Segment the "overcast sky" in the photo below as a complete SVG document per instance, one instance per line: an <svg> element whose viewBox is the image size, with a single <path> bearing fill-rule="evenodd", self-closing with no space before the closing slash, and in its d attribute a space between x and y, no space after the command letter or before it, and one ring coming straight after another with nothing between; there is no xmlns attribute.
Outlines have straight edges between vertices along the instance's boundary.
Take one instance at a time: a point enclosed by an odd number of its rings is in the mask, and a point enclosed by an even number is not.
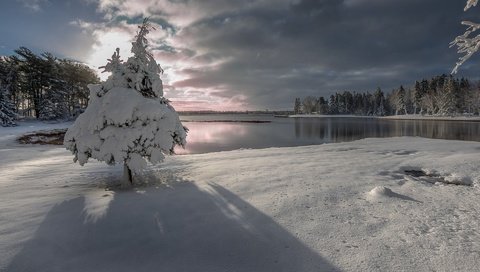
<svg viewBox="0 0 480 272"><path fill-rule="evenodd" d="M150 16L157 27L150 35L152 51L166 72L163 76L166 94L178 109L189 110L207 109L228 110L253 109L292 109L294 97L317 96L328 96L336 91L373 91L377 86L387 91L402 84L411 86L417 79L450 72L458 56L453 48L449 48L449 42L463 32L462 19L480 19L480 8L474 8L464 14L463 9L466 1L458 0L218 0L133 0L2 0L0 4L0 55L11 55L18 46L25 46L39 53L47 51L59 56L75 59L96 67L103 65L118 46L123 60L130 56L130 42L143 17ZM476 56L461 68L459 75L478 78L480 57Z"/></svg>

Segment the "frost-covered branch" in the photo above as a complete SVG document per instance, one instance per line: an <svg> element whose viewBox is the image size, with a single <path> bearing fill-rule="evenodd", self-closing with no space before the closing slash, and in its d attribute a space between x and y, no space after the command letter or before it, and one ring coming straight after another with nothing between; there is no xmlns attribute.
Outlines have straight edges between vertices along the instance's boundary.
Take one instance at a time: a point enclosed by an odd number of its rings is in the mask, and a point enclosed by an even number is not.
<svg viewBox="0 0 480 272"><path fill-rule="evenodd" d="M468 0L466 5L464 9L466 11L473 6L476 6L478 2L478 0Z"/></svg>
<svg viewBox="0 0 480 272"><path fill-rule="evenodd" d="M466 32L462 35L456 37L454 41L451 42L450 47L457 46L457 52L463 55L456 64L452 72L453 74L457 73L459 67L471 57L475 53L480 49L480 34L470 37L473 33L480 29L480 24L475 23L468 21L463 21L462 24L467 26Z"/></svg>
<svg viewBox="0 0 480 272"><path fill-rule="evenodd" d="M108 59L108 63L104 66L99 67L99 69L104 69L102 72L102 73L107 72L111 72L113 73L119 70L121 70L123 60L120 59L120 53L119 55L120 48L116 48L116 50L113 54L111 58L112 59Z"/></svg>
<svg viewBox="0 0 480 272"><path fill-rule="evenodd" d="M450 47L457 46L457 52L464 55L459 58L456 65L452 71L452 74L456 74L460 66L464 63L474 54L479 50L480 46L480 34L476 34L476 36L471 36L475 32L480 29L480 24L475 23L468 21L463 21L462 24L467 26L466 32L462 35L457 36L454 41L450 42ZM465 5L464 11L466 11L472 7L476 6L479 0L467 0L466 7Z"/></svg>

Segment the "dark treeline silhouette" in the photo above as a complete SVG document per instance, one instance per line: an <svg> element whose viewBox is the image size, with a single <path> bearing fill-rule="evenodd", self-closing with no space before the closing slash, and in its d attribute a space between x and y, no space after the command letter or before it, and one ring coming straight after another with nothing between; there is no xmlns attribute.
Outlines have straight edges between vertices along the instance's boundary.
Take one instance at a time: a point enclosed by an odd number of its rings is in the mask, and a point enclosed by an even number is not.
<svg viewBox="0 0 480 272"><path fill-rule="evenodd" d="M89 91L86 85L99 82L99 78L94 71L84 64L71 60L58 58L49 53L37 55L27 48L21 47L15 51L15 55L7 57L0 57L0 125L13 125L16 117L33 117L44 120L61 119L75 117L87 107Z"/></svg>
<svg viewBox="0 0 480 272"><path fill-rule="evenodd" d="M406 88L402 86L386 94L379 88L373 93L368 92L364 93L346 91L333 94L329 98L308 96L302 99L295 98L294 109L295 114L348 114L374 116L418 114L453 116L454 115L478 115L480 110L480 89L478 84L472 85L469 80L464 78L458 79L451 76L441 75L428 80L416 81L412 87Z"/></svg>

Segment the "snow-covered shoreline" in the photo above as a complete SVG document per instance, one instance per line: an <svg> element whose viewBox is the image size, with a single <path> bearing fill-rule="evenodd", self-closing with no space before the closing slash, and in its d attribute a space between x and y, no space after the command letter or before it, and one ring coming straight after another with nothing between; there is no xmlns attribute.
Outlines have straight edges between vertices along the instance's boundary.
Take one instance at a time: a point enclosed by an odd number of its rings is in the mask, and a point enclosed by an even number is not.
<svg viewBox="0 0 480 272"><path fill-rule="evenodd" d="M465 121L480 122L480 116L438 116L416 115L406 115L384 116L373 116L351 115L328 115L306 114L301 114L299 115L290 115L287 117L294 118L369 118L376 119L376 118L380 119L401 120L422 120L445 121Z"/></svg>
<svg viewBox="0 0 480 272"><path fill-rule="evenodd" d="M82 167L73 163L71 154L62 147L21 145L14 141L16 135L29 129L18 127L0 131L0 270L14 271L313 271L474 271L480 264L480 209L477 204L480 194L480 144L476 142L450 141L407 137L379 139L365 139L352 142L288 148L255 149L168 157L166 162L156 167L152 166L137 180L150 183L128 191L107 188L120 180L122 175L121 167L112 167L92 161ZM423 171L431 176L417 177L405 171ZM472 186L444 184L442 180L455 182ZM62 125L47 125L56 128Z"/></svg>
<svg viewBox="0 0 480 272"><path fill-rule="evenodd" d="M394 116L387 116L379 117L383 119L402 120L425 120L444 121L463 121L480 122L480 117L478 116L434 116L414 115L398 115Z"/></svg>

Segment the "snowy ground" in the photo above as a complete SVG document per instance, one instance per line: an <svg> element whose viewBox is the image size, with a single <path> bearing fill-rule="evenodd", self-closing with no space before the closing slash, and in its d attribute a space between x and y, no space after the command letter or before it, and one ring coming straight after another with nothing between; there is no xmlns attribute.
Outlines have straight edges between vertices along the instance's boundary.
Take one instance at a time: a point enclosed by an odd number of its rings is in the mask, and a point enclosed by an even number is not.
<svg viewBox="0 0 480 272"><path fill-rule="evenodd" d="M0 128L0 270L11 271L476 271L480 265L480 143L410 138L367 139L353 142L302 147L236 151L171 157L159 167L150 167L145 174L136 178L143 183L132 191L122 191L111 185L121 179L121 168L93 162L81 167L71 162L72 157L63 147L23 145L14 142L16 135L39 127L22 126L10 129ZM429 174L423 177L414 177L404 172ZM63 124L49 125L49 128L60 128ZM463 184L449 186L443 181Z"/></svg>

